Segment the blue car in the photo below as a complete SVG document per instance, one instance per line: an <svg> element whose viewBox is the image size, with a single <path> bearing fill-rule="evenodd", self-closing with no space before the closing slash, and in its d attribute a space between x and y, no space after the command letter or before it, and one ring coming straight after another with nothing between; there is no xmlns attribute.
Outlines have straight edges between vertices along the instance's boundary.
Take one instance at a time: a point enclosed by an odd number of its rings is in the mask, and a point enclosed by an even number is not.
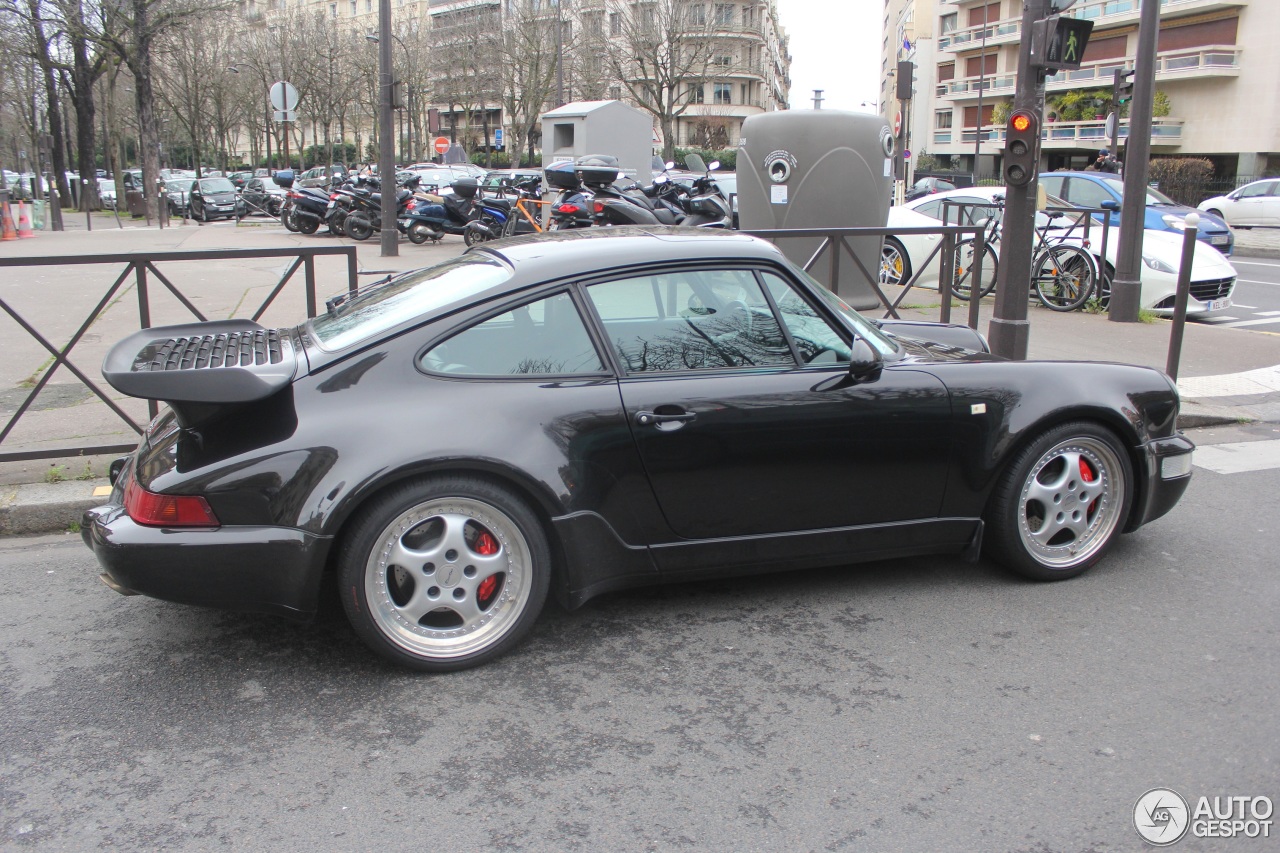
<svg viewBox="0 0 1280 853"><path fill-rule="evenodd" d="M1112 210L1110 224L1117 227L1120 220L1119 211L1123 193L1123 181L1113 174L1069 171L1058 171L1040 174L1039 181L1048 194L1064 199L1074 206ZM1148 188L1144 229L1180 232L1184 230L1184 218L1194 212L1200 215L1198 239L1211 245L1228 257L1233 251L1234 235L1222 219L1174 201L1154 188Z"/></svg>

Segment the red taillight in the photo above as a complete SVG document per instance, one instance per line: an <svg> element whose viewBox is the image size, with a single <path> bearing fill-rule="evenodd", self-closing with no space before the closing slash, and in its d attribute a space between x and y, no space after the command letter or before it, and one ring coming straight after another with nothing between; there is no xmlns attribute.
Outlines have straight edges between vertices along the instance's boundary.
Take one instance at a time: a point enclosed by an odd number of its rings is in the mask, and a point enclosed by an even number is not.
<svg viewBox="0 0 1280 853"><path fill-rule="evenodd" d="M124 506L130 518L136 523L151 526L176 527L216 527L220 525L208 503L201 496L166 495L149 492L138 484L136 480L130 478L124 493Z"/></svg>
<svg viewBox="0 0 1280 853"><path fill-rule="evenodd" d="M296 199L302 197L301 194L293 191L289 191L286 197Z"/></svg>
<svg viewBox="0 0 1280 853"><path fill-rule="evenodd" d="M605 205L601 202L594 202L593 208L595 213L599 214L603 213L605 209Z"/></svg>
<svg viewBox="0 0 1280 853"><path fill-rule="evenodd" d="M556 209L558 213L565 214L575 214L579 212L580 208L578 205L570 203L567 203L558 205Z"/></svg>

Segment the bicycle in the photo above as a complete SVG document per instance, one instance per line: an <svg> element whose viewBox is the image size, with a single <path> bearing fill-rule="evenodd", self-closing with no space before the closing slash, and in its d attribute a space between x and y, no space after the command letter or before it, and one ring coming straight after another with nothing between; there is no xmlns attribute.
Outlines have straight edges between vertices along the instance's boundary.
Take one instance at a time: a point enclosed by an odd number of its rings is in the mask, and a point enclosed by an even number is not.
<svg viewBox="0 0 1280 853"><path fill-rule="evenodd" d="M530 203L536 206L541 206L548 203L541 200L541 181L537 177L516 184L509 188L504 187L500 196L504 197L508 188L517 194L517 199L512 208L511 214L504 225L502 233L503 237L515 236L519 231L521 218L526 221L537 234L544 231L536 212L530 210L526 207L526 203Z"/></svg>

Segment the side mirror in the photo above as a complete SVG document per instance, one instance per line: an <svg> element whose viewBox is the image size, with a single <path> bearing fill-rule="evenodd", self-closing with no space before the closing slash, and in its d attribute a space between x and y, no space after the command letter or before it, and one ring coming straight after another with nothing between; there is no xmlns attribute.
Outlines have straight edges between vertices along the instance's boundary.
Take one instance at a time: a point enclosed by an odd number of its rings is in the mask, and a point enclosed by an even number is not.
<svg viewBox="0 0 1280 853"><path fill-rule="evenodd" d="M1099 207L1102 209L1115 212L1119 211L1121 207L1120 203L1109 199L1100 203Z"/></svg>
<svg viewBox="0 0 1280 853"><path fill-rule="evenodd" d="M707 171L714 171L720 168L721 163L717 160L713 160L710 164L707 165Z"/></svg>
<svg viewBox="0 0 1280 853"><path fill-rule="evenodd" d="M883 364L881 357L862 337L856 337L853 342L851 349L849 376L854 383L861 383L874 381L879 378Z"/></svg>

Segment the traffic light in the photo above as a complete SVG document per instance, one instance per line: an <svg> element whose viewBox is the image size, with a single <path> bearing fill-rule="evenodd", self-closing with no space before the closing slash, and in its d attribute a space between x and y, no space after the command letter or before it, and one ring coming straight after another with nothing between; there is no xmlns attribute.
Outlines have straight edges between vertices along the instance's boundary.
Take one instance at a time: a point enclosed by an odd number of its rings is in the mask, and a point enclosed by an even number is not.
<svg viewBox="0 0 1280 853"><path fill-rule="evenodd" d="M1132 100L1134 87L1134 71L1116 70L1114 74L1114 81L1113 85L1115 102L1117 106L1125 104Z"/></svg>
<svg viewBox="0 0 1280 853"><path fill-rule="evenodd" d="M1003 169L1005 183L1009 186L1026 186L1032 179L1038 170L1039 122L1037 117L1031 110L1017 109L1011 115L1007 124Z"/></svg>
<svg viewBox="0 0 1280 853"><path fill-rule="evenodd" d="M897 63L896 78L896 95L898 100L912 100L914 91L914 78L915 64L910 61L904 60Z"/></svg>

